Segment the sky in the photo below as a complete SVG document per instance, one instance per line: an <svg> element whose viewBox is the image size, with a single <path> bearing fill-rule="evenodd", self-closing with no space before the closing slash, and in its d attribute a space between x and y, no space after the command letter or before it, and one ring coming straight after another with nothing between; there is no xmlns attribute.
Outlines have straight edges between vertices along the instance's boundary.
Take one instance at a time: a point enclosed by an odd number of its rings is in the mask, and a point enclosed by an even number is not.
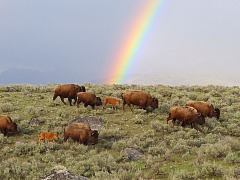
<svg viewBox="0 0 240 180"><path fill-rule="evenodd" d="M117 60L115 55L121 53L120 49L126 45L134 23L143 12L148 3L156 0L91 0L73 0L69 1L57 0L30 0L0 0L0 84L17 83L80 83L89 82L104 83L113 75L109 72L115 71ZM127 72L122 68L122 73L126 73L119 83L128 83L130 79L144 79L145 83L149 77L154 77L157 84L162 83L160 78L182 77L176 80L181 83L181 79L187 76L217 79L221 81L224 76L226 81L236 80L240 86L240 49L240 0L203 0L199 1L187 0L176 1L172 0L162 0L159 8L142 38L144 38L144 42L133 60L128 60L134 62ZM182 79L182 84L187 81Z"/></svg>

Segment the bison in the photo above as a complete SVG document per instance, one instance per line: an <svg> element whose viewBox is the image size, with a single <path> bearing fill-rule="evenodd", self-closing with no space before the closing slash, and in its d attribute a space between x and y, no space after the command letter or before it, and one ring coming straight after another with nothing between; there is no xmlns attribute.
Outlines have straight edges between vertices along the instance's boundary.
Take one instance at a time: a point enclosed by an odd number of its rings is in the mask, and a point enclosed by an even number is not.
<svg viewBox="0 0 240 180"><path fill-rule="evenodd" d="M84 103L84 107L87 107L89 104L92 108L93 109L94 109L96 104L96 106L98 106L102 105L102 101L100 97L95 97L97 96L93 93L89 92L80 92L78 93L77 94L77 107L79 107L79 105L82 101Z"/></svg>
<svg viewBox="0 0 240 180"><path fill-rule="evenodd" d="M106 104L108 104L108 103L112 105L112 109L115 110L116 110L116 104L119 104L120 106L120 100L116 98L107 96L104 98L103 107L104 108L106 108Z"/></svg>
<svg viewBox="0 0 240 180"><path fill-rule="evenodd" d="M10 117L6 115L0 115L0 128L1 134L2 132L4 136L7 135L8 132L11 132L16 133L17 131L17 125L16 123L12 121Z"/></svg>
<svg viewBox="0 0 240 180"><path fill-rule="evenodd" d="M126 92L122 94L123 104L123 109L124 111L124 106L127 104L129 107L131 111L133 111L131 105L136 105L145 110L146 110L148 106L152 107L153 109L158 108L158 99L154 97L153 97L148 93L143 91L137 90L134 90L130 91L126 91Z"/></svg>
<svg viewBox="0 0 240 180"><path fill-rule="evenodd" d="M40 145L42 141L46 139L48 142L53 141L57 141L59 139L58 134L57 134L50 132L41 132L39 136L39 143Z"/></svg>
<svg viewBox="0 0 240 180"><path fill-rule="evenodd" d="M205 117L210 117L210 118L214 117L218 120L220 117L220 110L218 108L214 108L214 107L211 103L203 101L190 101L185 104L188 106L194 107L197 111L202 113Z"/></svg>
<svg viewBox="0 0 240 180"><path fill-rule="evenodd" d="M55 88L54 92L53 101L59 96L60 96L62 102L66 105L65 101L64 103L64 98L68 98L68 100L70 104L71 107L72 105L72 99L76 100L74 102L74 106L77 100L77 93L80 92L85 92L86 90L84 86L80 86L75 84L61 84L63 85L59 85Z"/></svg>
<svg viewBox="0 0 240 180"><path fill-rule="evenodd" d="M81 144L87 145L89 143L93 144L93 145L98 143L98 138L99 132L96 130L91 130L90 126L88 124L82 123L73 123L64 128L64 142L66 142L68 138L72 138L74 142L79 142Z"/></svg>
<svg viewBox="0 0 240 180"><path fill-rule="evenodd" d="M198 112L195 108L188 106L172 106L169 111L169 115L167 119L167 125L169 120L173 120L173 125L175 125L175 121L178 120L182 122L182 125L183 127L188 124L191 124L191 127L196 129L196 124L200 124L201 125L205 123L205 118L203 114Z"/></svg>

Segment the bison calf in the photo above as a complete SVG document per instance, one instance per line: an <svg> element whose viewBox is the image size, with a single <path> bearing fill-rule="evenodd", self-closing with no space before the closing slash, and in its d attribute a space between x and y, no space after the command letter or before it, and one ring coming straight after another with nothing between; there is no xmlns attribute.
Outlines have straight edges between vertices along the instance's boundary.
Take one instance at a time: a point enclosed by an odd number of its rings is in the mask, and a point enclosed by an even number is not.
<svg viewBox="0 0 240 180"><path fill-rule="evenodd" d="M172 106L169 111L169 115L167 119L167 124L168 122L168 121L172 119L173 121L173 125L175 125L175 121L178 120L182 122L182 125L183 127L188 124L191 124L191 127L196 129L196 124L200 124L201 125L205 123L205 117L194 108L189 106Z"/></svg>
<svg viewBox="0 0 240 180"><path fill-rule="evenodd" d="M8 132L11 132L16 133L17 131L17 125L16 123L12 121L10 117L6 115L0 115L0 132L3 133L4 136L7 135Z"/></svg>
<svg viewBox="0 0 240 180"><path fill-rule="evenodd" d="M123 94L122 93L123 105L123 109L124 111L124 106L127 104L129 107L131 111L133 111L131 107L131 105L136 105L145 110L149 106L153 108L153 109L158 108L158 99L154 97L153 97L148 93L143 91L135 90L131 90L133 91L128 91Z"/></svg>
<svg viewBox="0 0 240 180"><path fill-rule="evenodd" d="M58 134L57 134L50 132L41 132L39 136L39 143L40 145L42 141L46 139L48 142L53 141L57 141L59 139Z"/></svg>
<svg viewBox="0 0 240 180"><path fill-rule="evenodd" d="M210 117L210 118L214 117L218 120L220 117L220 110L218 108L214 108L214 107L211 103L203 101L190 101L185 105L189 106L194 107L197 111L202 113L205 117Z"/></svg>
<svg viewBox="0 0 240 180"><path fill-rule="evenodd" d="M77 100L77 93L80 92L85 92L86 90L84 86L80 86L73 84L61 84L63 85L59 85L55 88L54 92L53 101L59 96L60 96L62 102L66 105L65 101L64 103L64 98L68 98L68 100L70 104L71 107L72 105L72 99L76 100L74 101L74 105L75 104Z"/></svg>
<svg viewBox="0 0 240 180"><path fill-rule="evenodd" d="M102 102L100 97L95 97L97 96L93 93L89 92L80 92L78 93L77 94L77 107L79 107L79 105L82 101L84 103L84 107L87 107L89 104L92 108L93 109L95 108L95 106L99 106L102 105Z"/></svg>
<svg viewBox="0 0 240 180"><path fill-rule="evenodd" d="M112 105L112 109L115 110L116 110L116 104L119 104L120 106L120 100L116 98L107 96L104 98L103 108L107 108L106 107L107 104L111 104Z"/></svg>
<svg viewBox="0 0 240 180"><path fill-rule="evenodd" d="M96 130L91 130L90 126L86 124L82 123L73 123L64 128L64 142L66 142L68 138L72 138L74 142L79 142L81 144L87 145L89 143L93 144L93 145L98 143L98 138L99 132Z"/></svg>

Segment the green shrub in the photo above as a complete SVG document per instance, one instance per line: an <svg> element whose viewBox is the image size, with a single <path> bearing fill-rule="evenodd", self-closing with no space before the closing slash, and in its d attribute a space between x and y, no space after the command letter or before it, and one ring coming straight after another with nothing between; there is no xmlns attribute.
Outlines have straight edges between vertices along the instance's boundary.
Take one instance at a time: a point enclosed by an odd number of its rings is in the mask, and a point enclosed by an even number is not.
<svg viewBox="0 0 240 180"><path fill-rule="evenodd" d="M10 103L0 103L0 111L4 113L9 112L15 111L14 110L14 108L12 104Z"/></svg>
<svg viewBox="0 0 240 180"><path fill-rule="evenodd" d="M226 157L223 159L227 162L232 163L240 163L240 153L233 152L229 152L231 153L228 153Z"/></svg>
<svg viewBox="0 0 240 180"><path fill-rule="evenodd" d="M9 142L7 137L0 133L0 144L5 144Z"/></svg>
<svg viewBox="0 0 240 180"><path fill-rule="evenodd" d="M197 177L202 179L202 178L206 179L204 178L211 177L222 177L223 173L223 169L222 165L219 165L214 162L212 163L208 162L204 162L203 164L197 167L197 169L196 173Z"/></svg>

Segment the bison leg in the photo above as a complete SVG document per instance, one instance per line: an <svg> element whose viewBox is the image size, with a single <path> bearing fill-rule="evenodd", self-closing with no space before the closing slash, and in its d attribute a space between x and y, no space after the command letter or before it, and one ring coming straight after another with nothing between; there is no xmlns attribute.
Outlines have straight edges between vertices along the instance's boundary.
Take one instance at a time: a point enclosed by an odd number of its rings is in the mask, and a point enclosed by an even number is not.
<svg viewBox="0 0 240 180"><path fill-rule="evenodd" d="M77 108L79 108L79 104L82 102L79 100L77 100Z"/></svg>
<svg viewBox="0 0 240 180"><path fill-rule="evenodd" d="M64 142L66 142L67 141L69 137L68 136L64 136Z"/></svg>
<svg viewBox="0 0 240 180"><path fill-rule="evenodd" d="M175 126L176 120L176 118L172 118L174 119L172 120L173 126Z"/></svg>
<svg viewBox="0 0 240 180"><path fill-rule="evenodd" d="M7 133L6 129L2 129L1 132L5 137L7 134Z"/></svg>
<svg viewBox="0 0 240 180"><path fill-rule="evenodd" d="M87 108L88 104L87 105L85 102L84 107Z"/></svg>
<svg viewBox="0 0 240 180"><path fill-rule="evenodd" d="M184 127L185 127L187 123L183 121L181 126Z"/></svg>
<svg viewBox="0 0 240 180"><path fill-rule="evenodd" d="M132 113L133 111L131 105L132 104L128 104L128 105L130 109Z"/></svg>
<svg viewBox="0 0 240 180"><path fill-rule="evenodd" d="M74 98L74 100L73 104L75 105L77 101L77 98Z"/></svg>
<svg viewBox="0 0 240 180"><path fill-rule="evenodd" d="M94 111L95 106L96 105L91 105L91 106Z"/></svg>
<svg viewBox="0 0 240 180"><path fill-rule="evenodd" d="M127 104L123 102L123 107L122 108L124 112L124 106Z"/></svg>
<svg viewBox="0 0 240 180"><path fill-rule="evenodd" d="M68 98L68 100L70 104L71 107L72 105L72 98Z"/></svg>
<svg viewBox="0 0 240 180"><path fill-rule="evenodd" d="M62 102L66 105L65 101L64 103L64 98L62 97L60 97Z"/></svg>

